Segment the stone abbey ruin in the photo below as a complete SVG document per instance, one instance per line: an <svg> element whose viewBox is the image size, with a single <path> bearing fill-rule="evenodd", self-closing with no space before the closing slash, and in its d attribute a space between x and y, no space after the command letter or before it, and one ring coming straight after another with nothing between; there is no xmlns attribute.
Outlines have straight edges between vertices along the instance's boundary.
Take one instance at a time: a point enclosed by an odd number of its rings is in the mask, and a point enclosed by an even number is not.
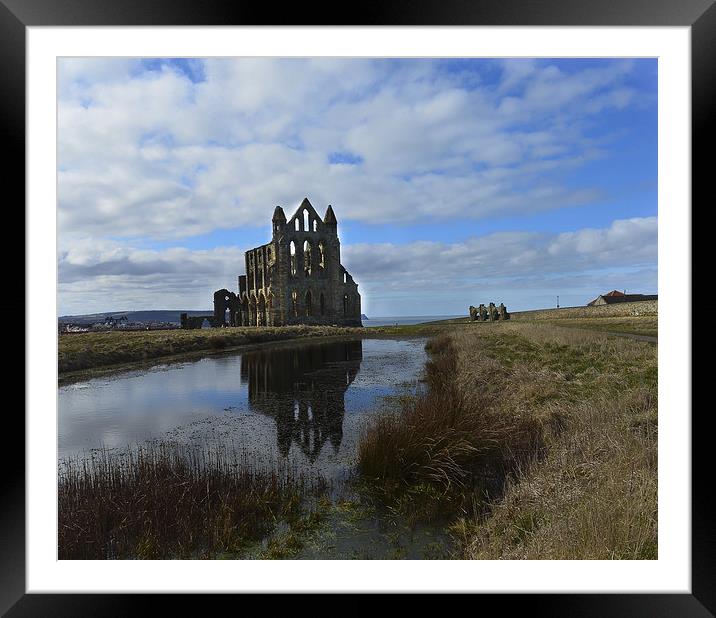
<svg viewBox="0 0 716 618"><path fill-rule="evenodd" d="M306 197L289 220L280 206L276 206L272 220L272 238L270 242L245 252L245 275L238 276L238 294L227 289L220 289L214 293L214 316L181 317L182 328L199 328L206 319L213 326L248 326L321 325L361 326L361 300L357 284L340 262L340 243L337 232L337 220L332 207L328 206L325 216L321 218Z"/></svg>
<svg viewBox="0 0 716 618"><path fill-rule="evenodd" d="M488 321L509 320L510 316L505 306L502 302L497 308L493 302L490 302L488 307L481 303L477 308L471 305L469 308L469 312L471 321Z"/></svg>

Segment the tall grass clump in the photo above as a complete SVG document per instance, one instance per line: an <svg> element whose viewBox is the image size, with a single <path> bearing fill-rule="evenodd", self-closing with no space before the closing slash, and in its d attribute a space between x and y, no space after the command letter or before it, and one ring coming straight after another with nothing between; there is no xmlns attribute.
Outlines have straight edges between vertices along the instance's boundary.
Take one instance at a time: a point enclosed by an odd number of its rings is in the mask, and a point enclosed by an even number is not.
<svg viewBox="0 0 716 618"><path fill-rule="evenodd" d="M496 414L492 404L498 393L488 389L482 390L476 385L468 391L463 390L459 381L460 357L453 335L442 335L429 340L425 347L431 355L425 366L426 390L414 397L405 399L397 412L380 415L362 432L358 449L358 469L362 476L390 491L431 486L445 498L446 492L462 492L466 487L478 485L484 489L498 490L502 479L512 460L527 452L531 454L540 443L538 426L512 415ZM486 373L491 373L495 367L486 367ZM465 507L458 499L456 506Z"/></svg>
<svg viewBox="0 0 716 618"><path fill-rule="evenodd" d="M620 399L603 396L575 405L568 423L558 439L551 441L549 455L544 461L528 466L509 481L503 499L495 503L489 517L463 529L465 557L487 559L657 559L657 445L656 396L646 388L628 389Z"/></svg>
<svg viewBox="0 0 716 618"><path fill-rule="evenodd" d="M58 489L58 543L60 559L132 559L213 558L224 554L235 555L250 543L266 536L279 521L298 517L306 499L325 489L322 481L303 478L289 468L271 469L257 467L246 457L228 449L190 446L173 443L151 443L119 452L106 450L96 451L90 457L68 459L61 462Z"/></svg>

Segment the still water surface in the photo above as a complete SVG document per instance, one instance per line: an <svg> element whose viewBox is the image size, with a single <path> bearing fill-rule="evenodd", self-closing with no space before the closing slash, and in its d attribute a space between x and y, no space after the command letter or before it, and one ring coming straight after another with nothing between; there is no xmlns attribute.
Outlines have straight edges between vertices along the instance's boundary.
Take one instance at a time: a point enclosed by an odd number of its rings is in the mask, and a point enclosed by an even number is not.
<svg viewBox="0 0 716 618"><path fill-rule="evenodd" d="M392 397L417 391L426 358L425 339L399 340L368 339L336 342L278 344L240 354L230 353L194 361L164 365L66 385L59 388L59 458L88 455L93 448L123 448L154 439L228 445L247 454L256 464L284 461L307 473L319 473L330 482L335 507L329 511L327 524L305 544L297 559L408 558L445 557L451 541L437 527L416 527L400 521L386 520L372 513L360 515L361 503L344 501L350 497L350 484L343 483L354 471L358 437L366 421L389 405ZM359 511L345 511L347 503Z"/></svg>
<svg viewBox="0 0 716 618"><path fill-rule="evenodd" d="M425 361L424 340L367 340L300 344L282 344L240 354L228 354L69 384L59 389L59 458L85 454L96 447L120 448L154 439L170 439L182 441L224 441L260 460L288 459L300 466L316 469L330 478L341 476L354 460L357 439L361 427L370 416L381 410L389 396L415 390Z"/></svg>

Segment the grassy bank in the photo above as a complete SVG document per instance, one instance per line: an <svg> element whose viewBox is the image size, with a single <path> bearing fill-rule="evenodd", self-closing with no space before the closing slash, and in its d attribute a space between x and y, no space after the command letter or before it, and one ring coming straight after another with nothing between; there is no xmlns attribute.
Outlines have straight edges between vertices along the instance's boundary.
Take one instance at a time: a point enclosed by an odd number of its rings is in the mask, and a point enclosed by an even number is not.
<svg viewBox="0 0 716 618"><path fill-rule="evenodd" d="M614 317L588 318L567 318L556 320L544 321L553 325L558 326L590 330L600 332L633 334L654 337L658 337L658 316L654 315L645 315L636 317Z"/></svg>
<svg viewBox="0 0 716 618"><path fill-rule="evenodd" d="M426 368L427 392L405 402L398 413L377 418L366 430L359 445L359 471L367 483L380 488L392 509L417 517L446 519L466 558L604 559L615 558L657 558L657 347L652 344L541 324L513 322L460 329L430 341L431 361Z"/></svg>
<svg viewBox="0 0 716 618"><path fill-rule="evenodd" d="M180 355L205 352L209 353L251 345L319 337L385 337L396 336L405 337L431 335L439 328L429 324L419 325L358 328L323 326L295 326L251 328L246 327L186 330L131 331L92 332L60 335L58 346L58 374L65 374L155 360Z"/></svg>
<svg viewBox="0 0 716 618"><path fill-rule="evenodd" d="M151 444L122 452L98 451L89 458L64 461L61 466L58 489L58 546L60 559L157 559L234 557L281 525L291 530L294 526L302 529L313 516L306 512L306 499L318 497L325 488L322 481L304 479L288 469L259 469L246 458L225 450L189 447L170 443Z"/></svg>
<svg viewBox="0 0 716 618"><path fill-rule="evenodd" d="M295 326L286 327L202 329L191 330L145 331L120 332L116 331L60 335L58 349L58 372L63 373L147 360L201 351L216 351L245 345L310 337L337 336L350 334L361 330L353 328Z"/></svg>
<svg viewBox="0 0 716 618"><path fill-rule="evenodd" d="M515 312L511 313L511 322L523 322L536 323L606 332L643 335L654 337L658 336L658 301L640 301L629 303L618 303L611 305L571 307L566 307L558 309L544 309ZM468 316L434 323L436 325L462 325L471 323Z"/></svg>
<svg viewBox="0 0 716 618"><path fill-rule="evenodd" d="M654 337L658 337L658 301L642 301L629 303L618 303L611 305L592 306L517 312L512 315L513 322L527 322L544 323L571 328L577 328L605 332L634 334Z"/></svg>

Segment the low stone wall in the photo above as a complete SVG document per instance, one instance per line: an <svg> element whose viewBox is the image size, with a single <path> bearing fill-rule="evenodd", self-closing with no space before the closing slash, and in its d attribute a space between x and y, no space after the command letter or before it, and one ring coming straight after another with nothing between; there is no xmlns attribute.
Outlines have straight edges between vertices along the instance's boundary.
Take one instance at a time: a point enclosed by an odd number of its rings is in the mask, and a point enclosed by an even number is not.
<svg viewBox="0 0 716 618"><path fill-rule="evenodd" d="M608 317L621 317L651 315L658 315L658 300L651 300L625 303L617 303L609 305L571 307L515 312L510 313L512 320L551 320L565 318Z"/></svg>

